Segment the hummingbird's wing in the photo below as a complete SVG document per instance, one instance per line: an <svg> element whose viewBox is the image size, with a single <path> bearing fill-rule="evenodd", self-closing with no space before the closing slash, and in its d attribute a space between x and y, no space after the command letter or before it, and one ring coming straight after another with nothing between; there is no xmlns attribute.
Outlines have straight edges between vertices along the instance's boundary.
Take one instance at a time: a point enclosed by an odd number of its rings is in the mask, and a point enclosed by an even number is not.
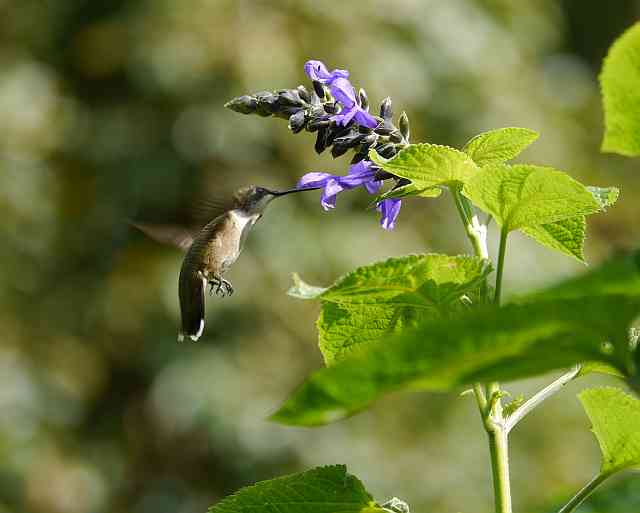
<svg viewBox="0 0 640 513"><path fill-rule="evenodd" d="M175 225L167 225L136 222L130 221L130 224L158 242L176 247L186 252L191 246L199 230L198 228L192 229Z"/></svg>

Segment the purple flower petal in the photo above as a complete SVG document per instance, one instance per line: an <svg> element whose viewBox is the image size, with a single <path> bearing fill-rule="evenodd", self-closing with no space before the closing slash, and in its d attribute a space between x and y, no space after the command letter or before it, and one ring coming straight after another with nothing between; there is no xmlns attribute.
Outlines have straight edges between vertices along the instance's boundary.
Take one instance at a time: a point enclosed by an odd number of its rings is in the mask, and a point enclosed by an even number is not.
<svg viewBox="0 0 640 513"><path fill-rule="evenodd" d="M356 105L356 101L355 90L351 83L345 78L339 77L332 81L330 85L330 91L335 100L341 103L345 108L350 109Z"/></svg>
<svg viewBox="0 0 640 513"><path fill-rule="evenodd" d="M330 119L336 122L338 125L345 126L353 119L357 112L356 107L350 108L344 108L337 114L331 117Z"/></svg>
<svg viewBox="0 0 640 513"><path fill-rule="evenodd" d="M321 61L313 60L305 62L304 70L311 80L317 81L326 84L330 84L335 80L339 78L347 78L350 73L346 70L335 69L331 72L329 72L326 66Z"/></svg>
<svg viewBox="0 0 640 513"><path fill-rule="evenodd" d="M381 180L376 181L374 180L375 181L370 181L363 184L369 194L374 194L378 193L381 187L382 187L383 181Z"/></svg>
<svg viewBox="0 0 640 513"><path fill-rule="evenodd" d="M320 172L311 172L302 176L298 182L295 188L301 189L325 186L328 180L335 176L328 173Z"/></svg>
<svg viewBox="0 0 640 513"><path fill-rule="evenodd" d="M386 230L390 230L394 229L396 220L399 214L401 206L401 199L387 199L378 203L377 210L381 212L381 216L380 225Z"/></svg>
<svg viewBox="0 0 640 513"><path fill-rule="evenodd" d="M357 110L354 117L357 124L363 126L370 128L376 128L379 124L377 120L370 114L363 109L356 106Z"/></svg>
<svg viewBox="0 0 640 513"><path fill-rule="evenodd" d="M349 175L356 175L371 171L372 162L368 160L362 160L350 166L349 171Z"/></svg>
<svg viewBox="0 0 640 513"><path fill-rule="evenodd" d="M336 202L337 194L341 192L346 189L338 182L339 177L333 177L327 181L321 197L321 204L324 209L328 210L336 207Z"/></svg>

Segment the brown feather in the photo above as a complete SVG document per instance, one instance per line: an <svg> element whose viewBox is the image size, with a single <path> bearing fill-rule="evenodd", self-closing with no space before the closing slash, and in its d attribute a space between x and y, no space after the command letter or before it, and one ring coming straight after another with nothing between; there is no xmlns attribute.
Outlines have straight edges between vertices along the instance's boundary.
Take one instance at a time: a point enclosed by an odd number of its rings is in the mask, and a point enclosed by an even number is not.
<svg viewBox="0 0 640 513"><path fill-rule="evenodd" d="M176 225L166 225L147 223L129 221L131 225L138 229L157 242L173 246L186 252L191 246L199 229L190 229Z"/></svg>

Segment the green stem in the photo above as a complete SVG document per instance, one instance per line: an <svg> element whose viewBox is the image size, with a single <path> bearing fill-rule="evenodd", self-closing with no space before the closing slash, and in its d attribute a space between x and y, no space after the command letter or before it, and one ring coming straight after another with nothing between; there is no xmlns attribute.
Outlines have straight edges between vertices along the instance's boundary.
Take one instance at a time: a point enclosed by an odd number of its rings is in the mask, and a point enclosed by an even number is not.
<svg viewBox="0 0 640 513"><path fill-rule="evenodd" d="M500 241L498 259L498 263L496 275L496 283L495 290L494 303L499 305L501 297L504 266L505 257L507 240L508 236L508 231L504 228L502 228L500 236Z"/></svg>
<svg viewBox="0 0 640 513"><path fill-rule="evenodd" d="M490 453L491 457L494 490L496 513L512 513L510 483L509 468L508 445L508 434L502 425L495 425L488 429Z"/></svg>
<svg viewBox="0 0 640 513"><path fill-rule="evenodd" d="M452 187L450 189L455 204L467 235L473 247L475 255L488 260L488 252L486 238L486 227L480 223L477 217L473 212L468 200L461 194L459 189Z"/></svg>
<svg viewBox="0 0 640 513"><path fill-rule="evenodd" d="M503 414L501 400L501 391L499 383L491 382L488 388L489 393L488 406L484 423L489 439L492 472L496 513L512 513L509 467L508 440L508 431Z"/></svg>
<svg viewBox="0 0 640 513"><path fill-rule="evenodd" d="M595 489L599 486L608 478L610 474L598 474L581 489L565 506L560 509L558 513L569 513L573 511L588 498Z"/></svg>
<svg viewBox="0 0 640 513"><path fill-rule="evenodd" d="M502 412L499 383L491 383L488 388L488 398L482 385L477 382L473 389L480 413L489 438L489 444L495 497L496 513L512 513L509 470L508 447L508 434ZM486 226L480 223L468 200L462 196L459 189L451 188L453 199L466 232L474 250L475 255L485 259L489 259L486 236ZM502 259L502 266L504 263L504 251L506 247L506 233L501 251ZM499 277L503 274L500 270Z"/></svg>

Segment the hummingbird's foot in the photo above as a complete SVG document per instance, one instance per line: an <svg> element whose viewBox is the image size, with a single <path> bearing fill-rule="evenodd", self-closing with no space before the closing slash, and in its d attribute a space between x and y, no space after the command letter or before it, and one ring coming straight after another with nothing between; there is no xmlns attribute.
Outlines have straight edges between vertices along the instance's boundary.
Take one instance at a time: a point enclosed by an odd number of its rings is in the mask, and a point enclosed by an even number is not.
<svg viewBox="0 0 640 513"><path fill-rule="evenodd" d="M218 293L217 292L217 291L220 287L221 282L220 282L219 278L215 277L214 278L209 280L208 283L210 288L209 289L209 296L213 296L214 292Z"/></svg>
<svg viewBox="0 0 640 513"><path fill-rule="evenodd" d="M229 296L233 295L234 291L234 288L230 282L226 280L222 280L224 285L226 289L227 295Z"/></svg>
<svg viewBox="0 0 640 513"><path fill-rule="evenodd" d="M231 296L234 291L232 284L228 281L222 278L215 277L209 281L210 288L209 293L212 296L214 293L220 297Z"/></svg>

